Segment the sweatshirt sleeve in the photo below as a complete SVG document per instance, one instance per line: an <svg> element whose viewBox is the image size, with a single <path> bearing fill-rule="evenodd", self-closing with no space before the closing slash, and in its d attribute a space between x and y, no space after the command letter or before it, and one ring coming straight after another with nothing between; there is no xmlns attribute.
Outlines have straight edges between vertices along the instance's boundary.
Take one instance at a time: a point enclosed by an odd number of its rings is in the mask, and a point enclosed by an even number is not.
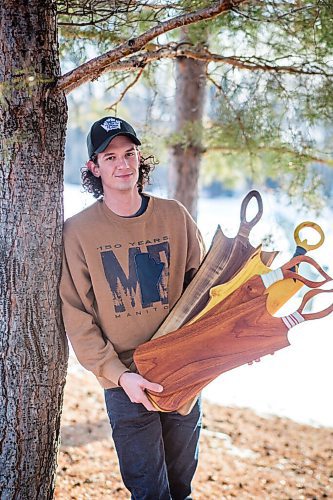
<svg viewBox="0 0 333 500"><path fill-rule="evenodd" d="M187 259L185 275L184 280L184 290L193 278L197 271L204 257L205 253L205 247L201 233L197 225L185 207L184 207L186 219L187 237L188 244L187 253Z"/></svg>
<svg viewBox="0 0 333 500"><path fill-rule="evenodd" d="M73 231L65 224L64 235L64 248L62 274L60 284L60 295L62 302L62 312L65 329L79 362L98 377L103 377L118 385L119 377L128 369L120 360L112 344L103 334L97 323L94 307L94 295L90 276L81 246Z"/></svg>

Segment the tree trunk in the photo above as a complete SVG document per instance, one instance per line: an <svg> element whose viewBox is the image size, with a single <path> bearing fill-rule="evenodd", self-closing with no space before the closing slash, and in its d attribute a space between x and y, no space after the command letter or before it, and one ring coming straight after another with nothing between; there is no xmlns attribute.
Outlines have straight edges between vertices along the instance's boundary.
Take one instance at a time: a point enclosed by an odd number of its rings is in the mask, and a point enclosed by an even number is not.
<svg viewBox="0 0 333 500"><path fill-rule="evenodd" d="M62 202L64 149L67 109L64 95L54 93L53 88L60 72L57 42L56 9L55 0L2 0L0 6L0 77L1 83L0 158L1 201L0 210L1 223L0 288L0 324L1 328L0 353L0 499L47 499L53 496L63 389L66 371L68 350L60 315L58 288L61 260L61 239L63 216Z"/></svg>
<svg viewBox="0 0 333 500"><path fill-rule="evenodd" d="M171 149L171 157L169 183L169 191L170 195L183 203L196 220L197 214L198 183L202 149L202 123L204 104L206 77L206 63L179 56L176 60L176 88L175 111L175 134L176 140ZM184 28L182 43L188 42L187 32L188 28Z"/></svg>

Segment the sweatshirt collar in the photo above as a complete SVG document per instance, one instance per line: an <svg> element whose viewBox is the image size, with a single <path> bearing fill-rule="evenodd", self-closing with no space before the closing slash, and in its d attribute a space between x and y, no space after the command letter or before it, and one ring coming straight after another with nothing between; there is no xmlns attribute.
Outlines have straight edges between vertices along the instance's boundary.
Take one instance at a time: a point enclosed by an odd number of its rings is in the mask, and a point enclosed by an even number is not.
<svg viewBox="0 0 333 500"><path fill-rule="evenodd" d="M114 222L120 223L124 225L137 224L141 222L145 222L150 216L153 210L154 201L154 197L149 194L143 193L145 197L147 197L149 201L148 205L146 209L143 213L136 216L128 217L121 216L115 213L108 207L104 201L104 199L100 200L100 205L103 212L108 218Z"/></svg>

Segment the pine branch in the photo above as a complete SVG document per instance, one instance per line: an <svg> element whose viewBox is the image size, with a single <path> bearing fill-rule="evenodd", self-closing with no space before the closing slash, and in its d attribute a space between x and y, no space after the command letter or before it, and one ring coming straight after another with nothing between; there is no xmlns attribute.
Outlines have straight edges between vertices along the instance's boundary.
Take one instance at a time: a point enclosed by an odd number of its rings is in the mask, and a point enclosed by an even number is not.
<svg viewBox="0 0 333 500"><path fill-rule="evenodd" d="M105 15L108 14L108 18L118 13L127 13L136 9L141 6L146 6L145 1L142 4L131 0L119 0L116 2L108 2L97 0L93 0L95 2L78 0L80 1L57 0L57 15L59 16L75 18L86 17L90 17L93 21L93 17L101 14ZM63 25L63 22L58 23Z"/></svg>
<svg viewBox="0 0 333 500"><path fill-rule="evenodd" d="M250 169L254 175L253 166L253 152L250 141L250 137L248 135L247 130L243 122L241 113L237 110L236 110L231 101L226 94L221 86L216 83L212 78L212 77L207 74L207 79L213 83L218 89L224 97L225 100L229 108L233 114L235 118L239 125L239 128L243 137L245 144L247 147L247 151L250 157Z"/></svg>
<svg viewBox="0 0 333 500"><path fill-rule="evenodd" d="M280 65L274 64L270 61L255 57L250 58L236 57L226 57L206 51L198 53L196 51L188 50L184 50L180 53L185 57L189 57L203 61L204 59L208 62L222 62L238 68L252 71L256 71L258 70L268 72L283 73L307 75L323 75L332 77L333 73L328 73L322 68L311 67L307 64L299 67L290 65Z"/></svg>
<svg viewBox="0 0 333 500"><path fill-rule="evenodd" d="M172 44L165 46L157 47L157 49L152 51L145 51L131 57L128 57L116 62L109 66L108 71L118 71L134 69L155 61L168 58L172 59L178 57L185 57L202 61L223 63L240 69L252 71L259 71L275 73L295 74L312 76L317 75L329 77L333 77L333 71L329 72L324 68L308 65L310 64L296 66L290 65L282 65L274 64L270 61L261 58L253 57L248 58L236 56L227 57L204 50L198 51L198 50L182 48L182 44Z"/></svg>
<svg viewBox="0 0 333 500"><path fill-rule="evenodd" d="M109 110L113 110L116 109L117 105L121 102L131 87L133 87L138 81L142 75L144 70L144 67L142 67L138 72L138 73L135 77L126 87L121 93L119 98L108 107L105 109Z"/></svg>
<svg viewBox="0 0 333 500"><path fill-rule="evenodd" d="M291 9L286 12L282 14L276 14L275 16L271 16L265 19L261 17L255 17L248 15L234 7L232 10L239 15L249 20L262 23L262 22L269 23L273 23L282 19L286 18L290 19L291 15L304 11L308 11L318 7L310 4L304 6ZM283 3L281 3L281 7L285 9L286 5ZM266 2L263 2L263 6L266 6ZM274 4L275 9L278 6Z"/></svg>
<svg viewBox="0 0 333 500"><path fill-rule="evenodd" d="M197 10L197 11L178 16L163 22L135 38L131 39L112 50L83 64L62 76L57 83L57 90L68 93L84 83L94 80L110 69L110 65L129 55L133 54L144 48L150 41L163 34L180 27L216 17L231 10L231 8L247 3L250 0L221 0L213 3L210 7Z"/></svg>
<svg viewBox="0 0 333 500"><path fill-rule="evenodd" d="M98 26L102 23L105 22L114 16L114 13L110 13L103 17L100 17L95 20L94 21L93 16L91 20L84 22L78 22L71 21L73 22L59 21L58 24L60 26L70 26L81 27L94 26Z"/></svg>
<svg viewBox="0 0 333 500"><path fill-rule="evenodd" d="M285 147L253 146L251 149L251 156L256 152L278 153L279 155L286 154L296 157L301 160L309 162L313 162L326 165L333 166L333 159L329 158L325 159L306 152L299 152L295 150ZM207 153L211 151L221 151L232 154L237 153L237 154L244 153L244 149L228 147L218 146L210 146L203 152Z"/></svg>

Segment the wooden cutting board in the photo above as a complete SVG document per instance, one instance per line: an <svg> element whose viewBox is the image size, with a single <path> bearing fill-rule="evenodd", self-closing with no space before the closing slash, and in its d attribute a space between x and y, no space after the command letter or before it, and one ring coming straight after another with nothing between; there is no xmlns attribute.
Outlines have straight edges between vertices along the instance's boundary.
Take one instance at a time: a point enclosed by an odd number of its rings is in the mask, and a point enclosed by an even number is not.
<svg viewBox="0 0 333 500"><path fill-rule="evenodd" d="M304 319L315 319L331 312L333 305L323 312L300 316L306 302L303 301L300 309L286 319L273 317L267 310L266 303L269 292L266 288L261 276L255 276L210 310L204 317L193 324L184 326L176 331L142 345L135 350L134 359L140 374L146 378L162 385L164 389L162 393L148 393L151 400L163 411L177 411L194 398L208 383L219 375L240 365L251 362L265 355L270 354L289 345L287 335L288 329ZM291 260L282 269L284 279L298 279L310 287L318 287L332 279L324 271L320 270L325 279L323 282L312 282L287 269L303 260L315 262L308 257L304 256ZM319 292L332 292L332 290L319 290ZM320 269L316 263L315 267Z"/></svg>
<svg viewBox="0 0 333 500"><path fill-rule="evenodd" d="M263 212L263 207L261 195L258 191L253 190L246 195L242 202L240 213L240 224L238 232L234 239L226 237L219 225L213 238L211 246L196 274L178 301L153 336L152 340L175 330L186 323L199 313L209 301L209 293L211 288L219 284L225 283L229 280L242 268L245 263L258 249L253 247L249 241L249 235L251 230L258 222L262 216ZM257 199L258 210L255 216L249 221L246 220L246 213L250 202L253 198ZM270 266L278 252L261 252L261 258L263 263Z"/></svg>

